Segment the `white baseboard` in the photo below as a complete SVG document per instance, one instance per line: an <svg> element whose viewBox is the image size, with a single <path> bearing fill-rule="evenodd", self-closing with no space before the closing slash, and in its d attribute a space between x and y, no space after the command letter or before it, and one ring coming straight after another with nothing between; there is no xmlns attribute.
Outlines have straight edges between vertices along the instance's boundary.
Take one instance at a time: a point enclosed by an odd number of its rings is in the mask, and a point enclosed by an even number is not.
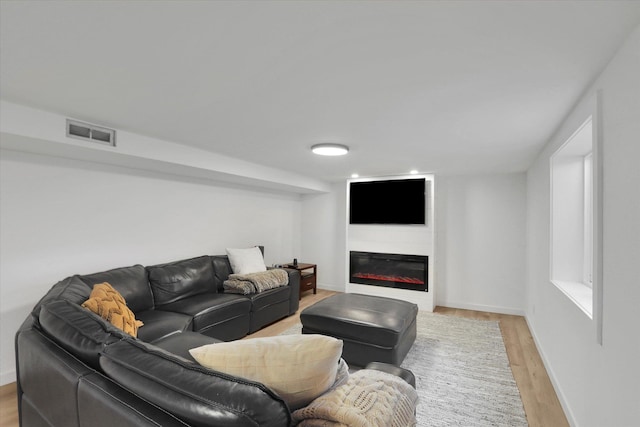
<svg viewBox="0 0 640 427"><path fill-rule="evenodd" d="M8 371L0 373L0 386L2 386L16 381L16 371L14 370L10 370L12 371Z"/></svg>
<svg viewBox="0 0 640 427"><path fill-rule="evenodd" d="M454 301L438 301L435 306L441 306L451 308L463 309L481 311L503 314L525 316L525 310L523 309L506 307L496 306L491 306L478 304L474 304Z"/></svg>
<svg viewBox="0 0 640 427"><path fill-rule="evenodd" d="M334 285L326 284L322 283L324 284L317 284L317 288L320 289L338 292L345 292L345 288L344 285Z"/></svg>
<svg viewBox="0 0 640 427"><path fill-rule="evenodd" d="M546 370L568 422L570 426L575 427L578 425L563 393L556 378L556 376L541 346L534 329L530 323L528 315L525 315L526 322L544 366Z"/></svg>

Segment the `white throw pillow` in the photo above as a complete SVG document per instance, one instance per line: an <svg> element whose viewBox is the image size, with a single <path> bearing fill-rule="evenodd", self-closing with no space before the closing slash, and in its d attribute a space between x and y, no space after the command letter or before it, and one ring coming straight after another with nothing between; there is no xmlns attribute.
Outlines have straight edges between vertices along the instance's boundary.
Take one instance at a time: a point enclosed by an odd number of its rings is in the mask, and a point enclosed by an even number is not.
<svg viewBox="0 0 640 427"><path fill-rule="evenodd" d="M335 381L343 345L341 340L322 335L308 334L306 335L288 335L264 338L258 338L206 345L189 350L196 361L205 367L236 376L259 382L270 388L286 401L292 411L305 406L329 389Z"/></svg>
<svg viewBox="0 0 640 427"><path fill-rule="evenodd" d="M258 247L252 247L254 248L240 249L235 249L227 248L226 251L234 274L246 274L264 271L266 271L266 265L265 265L262 253Z"/></svg>

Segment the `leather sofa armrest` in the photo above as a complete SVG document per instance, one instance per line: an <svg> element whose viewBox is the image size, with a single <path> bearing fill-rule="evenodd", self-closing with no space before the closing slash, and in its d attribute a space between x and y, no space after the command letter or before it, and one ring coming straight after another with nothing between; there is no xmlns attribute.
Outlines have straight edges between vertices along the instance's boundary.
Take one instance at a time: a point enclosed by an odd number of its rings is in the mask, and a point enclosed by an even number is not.
<svg viewBox="0 0 640 427"><path fill-rule="evenodd" d="M298 271L293 269L287 269L283 269L288 273L289 279L289 285L291 288L289 314L290 315L294 314L298 309L299 307L300 291L300 275Z"/></svg>

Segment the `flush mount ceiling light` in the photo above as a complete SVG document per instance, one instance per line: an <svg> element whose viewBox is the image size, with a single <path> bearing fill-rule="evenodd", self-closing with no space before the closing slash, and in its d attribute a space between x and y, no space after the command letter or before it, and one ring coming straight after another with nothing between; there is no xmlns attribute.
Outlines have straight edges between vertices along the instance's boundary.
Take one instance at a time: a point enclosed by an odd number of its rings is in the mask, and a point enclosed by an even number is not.
<svg viewBox="0 0 640 427"><path fill-rule="evenodd" d="M325 143L320 144L312 145L311 149L314 154L326 156L339 156L347 154L349 150L347 146L339 144Z"/></svg>

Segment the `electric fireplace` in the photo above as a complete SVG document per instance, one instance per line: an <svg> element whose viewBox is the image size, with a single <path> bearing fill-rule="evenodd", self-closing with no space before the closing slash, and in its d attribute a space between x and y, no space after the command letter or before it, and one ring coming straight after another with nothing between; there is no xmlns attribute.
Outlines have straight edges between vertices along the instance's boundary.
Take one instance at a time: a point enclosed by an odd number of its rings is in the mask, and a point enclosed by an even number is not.
<svg viewBox="0 0 640 427"><path fill-rule="evenodd" d="M360 284L423 291L428 291L428 256L381 253L350 251L350 282Z"/></svg>

